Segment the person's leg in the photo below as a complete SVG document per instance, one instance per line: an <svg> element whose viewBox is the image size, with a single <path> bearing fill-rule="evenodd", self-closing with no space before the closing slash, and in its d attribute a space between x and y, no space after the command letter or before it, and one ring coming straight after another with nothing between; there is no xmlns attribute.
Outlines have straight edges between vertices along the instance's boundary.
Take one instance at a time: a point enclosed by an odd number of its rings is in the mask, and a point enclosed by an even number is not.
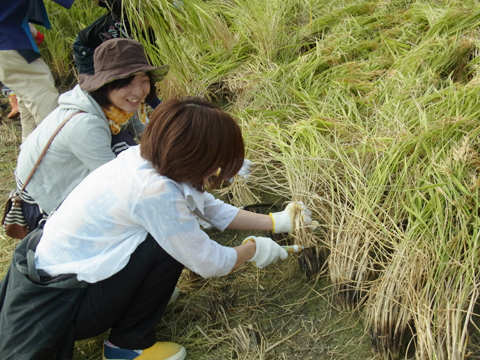
<svg viewBox="0 0 480 360"><path fill-rule="evenodd" d="M43 60L39 59L29 63L15 50L0 50L0 81L5 85L15 90L19 103L19 107L21 118L22 128L25 126L25 131L22 129L22 138L26 138L32 129L37 125L54 109L58 106L58 91L55 87L54 80L50 70L47 65Z"/></svg>
<svg viewBox="0 0 480 360"><path fill-rule="evenodd" d="M18 100L15 93L13 92L11 92L8 97L9 98L9 102L11 107L11 111L7 116L8 119L15 119L19 117L20 115L19 109L18 106Z"/></svg>
<svg viewBox="0 0 480 360"><path fill-rule="evenodd" d="M119 347L127 349L145 349L154 345L156 341L154 329L162 317L182 270L183 266L162 249L149 234L145 241L135 250L125 268L110 278L94 284L89 285L76 316L75 322L76 340L84 339L96 336L111 328L109 341Z"/></svg>
<svg viewBox="0 0 480 360"><path fill-rule="evenodd" d="M18 107L18 101L15 92L6 86L4 86L2 90L3 95L9 99L9 102L11 107L11 111L7 116L8 119L14 119L16 118L20 115Z"/></svg>
<svg viewBox="0 0 480 360"><path fill-rule="evenodd" d="M25 142L25 141L28 136L36 127L37 126L35 122L34 117L30 113L25 103L23 102L21 97L17 96L17 103L20 115L20 119L22 134L21 133L22 139L22 143Z"/></svg>

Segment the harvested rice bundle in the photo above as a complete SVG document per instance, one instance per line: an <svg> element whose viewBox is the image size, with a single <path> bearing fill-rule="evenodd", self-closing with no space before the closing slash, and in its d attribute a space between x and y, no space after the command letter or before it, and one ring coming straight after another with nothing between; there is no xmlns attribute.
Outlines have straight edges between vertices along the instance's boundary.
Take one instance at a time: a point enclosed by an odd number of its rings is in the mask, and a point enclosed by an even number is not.
<svg viewBox="0 0 480 360"><path fill-rule="evenodd" d="M326 246L322 243L319 240L318 232L313 229L318 227L318 221L314 220L310 226L305 225L305 209L298 203L302 200L293 200L297 203L291 204L295 207L290 207L290 211L294 214L293 218L295 219L295 230L290 233L291 238L290 242L293 244L302 245L305 249L298 255L298 261L301 269L306 275L307 279L317 278L325 269L326 261L328 255Z"/></svg>
<svg viewBox="0 0 480 360"><path fill-rule="evenodd" d="M393 251L391 260L385 265L387 266L382 275L375 283L370 290L365 309L367 319L366 323L372 339L373 347L383 359L398 359L403 357L409 346L414 346L410 341L414 333L414 315L420 294L427 280L427 276L433 262L433 255L418 245L420 237L414 237L400 243L397 248Z"/></svg>
<svg viewBox="0 0 480 360"><path fill-rule="evenodd" d="M474 306L479 297L480 245L480 222L477 209L480 208L478 186L478 168L480 160L478 137L479 133L478 126L462 138L463 132L468 129L466 122L461 131L447 131L451 141L432 166L429 176L437 178L439 185L425 193L424 208L436 216L423 217L423 224L431 245L434 258L426 283L419 295L415 306L414 319L417 330L416 344L418 358L461 359L466 357L469 337L469 324L473 322L472 318ZM451 127L455 130L458 125Z"/></svg>

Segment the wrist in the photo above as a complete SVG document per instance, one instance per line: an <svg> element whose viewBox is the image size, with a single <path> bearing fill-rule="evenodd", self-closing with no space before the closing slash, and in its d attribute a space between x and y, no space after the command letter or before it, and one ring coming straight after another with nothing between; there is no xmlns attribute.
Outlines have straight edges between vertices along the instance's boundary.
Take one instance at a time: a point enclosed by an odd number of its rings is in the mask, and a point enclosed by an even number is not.
<svg viewBox="0 0 480 360"><path fill-rule="evenodd" d="M42 33L38 32L37 31L37 35L33 38L36 40L36 44L39 45L43 42L44 38L44 35Z"/></svg>
<svg viewBox="0 0 480 360"><path fill-rule="evenodd" d="M274 217L272 213L269 213L269 218L270 216L272 224L272 228L271 232L274 233L275 233L276 228L275 224L276 225Z"/></svg>
<svg viewBox="0 0 480 360"><path fill-rule="evenodd" d="M269 215L272 220L272 233L281 233L290 232L292 229L292 221L290 215L285 211L281 211L283 212L271 213Z"/></svg>
<svg viewBox="0 0 480 360"><path fill-rule="evenodd" d="M245 244L247 247L248 259L250 259L254 257L256 252L256 243L253 239L251 240L246 242Z"/></svg>
<svg viewBox="0 0 480 360"><path fill-rule="evenodd" d="M254 237L250 237L248 238L247 238L242 242L242 246L245 248L246 260L248 261L254 257L256 252L257 246Z"/></svg>
<svg viewBox="0 0 480 360"><path fill-rule="evenodd" d="M237 246L234 248L237 253L237 259L233 267L233 269L234 269L241 265L245 263L254 257L256 252L256 244L253 238L251 242L246 239L241 245Z"/></svg>

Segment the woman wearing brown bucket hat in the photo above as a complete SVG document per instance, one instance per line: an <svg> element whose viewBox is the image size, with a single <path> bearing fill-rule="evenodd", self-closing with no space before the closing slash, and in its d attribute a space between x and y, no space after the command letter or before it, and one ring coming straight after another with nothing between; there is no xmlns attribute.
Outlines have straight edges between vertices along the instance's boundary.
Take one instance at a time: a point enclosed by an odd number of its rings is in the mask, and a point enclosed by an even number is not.
<svg viewBox="0 0 480 360"><path fill-rule="evenodd" d="M22 194L24 216L30 230L36 228L40 220L57 208L71 191L93 170L115 158L118 153L137 143L135 138L140 139L147 121L144 109L144 102L147 97L156 95L155 82L164 78L168 71L168 66L154 67L149 64L141 43L130 39L112 39L97 48L94 55L95 67L95 75L82 75L79 84L72 90L61 95L59 99L59 107L47 116L22 145L15 173L18 190L22 187L39 156L51 136L63 121L75 113L55 137Z"/></svg>

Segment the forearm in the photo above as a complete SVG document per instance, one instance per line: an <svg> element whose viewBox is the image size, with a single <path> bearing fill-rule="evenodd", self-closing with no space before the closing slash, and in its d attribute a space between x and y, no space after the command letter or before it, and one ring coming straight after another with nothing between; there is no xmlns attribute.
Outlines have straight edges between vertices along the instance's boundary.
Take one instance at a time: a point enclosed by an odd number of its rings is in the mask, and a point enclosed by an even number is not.
<svg viewBox="0 0 480 360"><path fill-rule="evenodd" d="M271 231L273 228L272 218L268 215L255 213L243 210L240 210L235 217L227 227L227 229L238 230L264 231Z"/></svg>
<svg viewBox="0 0 480 360"><path fill-rule="evenodd" d="M237 254L237 260L233 268L234 269L243 264L253 257L255 255L256 249L256 243L253 241L249 241L245 243L233 248L236 250Z"/></svg>

